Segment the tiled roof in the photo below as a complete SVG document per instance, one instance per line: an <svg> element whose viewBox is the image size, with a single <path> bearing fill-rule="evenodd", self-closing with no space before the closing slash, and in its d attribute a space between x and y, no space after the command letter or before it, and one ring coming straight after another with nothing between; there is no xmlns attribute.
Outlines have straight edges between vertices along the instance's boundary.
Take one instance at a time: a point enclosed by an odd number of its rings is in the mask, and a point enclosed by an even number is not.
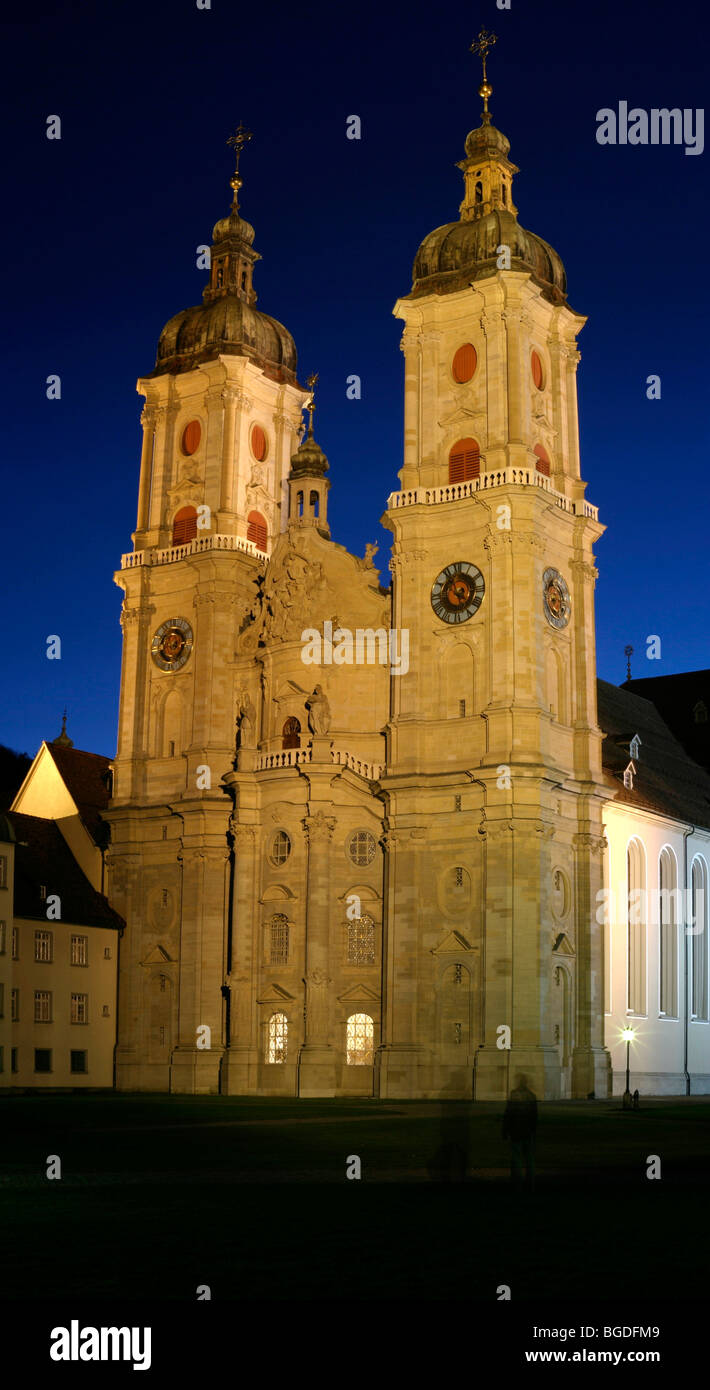
<svg viewBox="0 0 710 1390"><path fill-rule="evenodd" d="M710 775L690 757L663 719L651 700L598 679L598 723L606 735L602 746L602 760L605 771L614 784L617 801L656 812L671 818L710 829ZM633 779L633 790L623 786L623 772L631 760L629 744L635 733L640 737L640 754L634 761L636 772Z"/></svg>
<svg viewBox="0 0 710 1390"><path fill-rule="evenodd" d="M95 926L119 929L125 925L122 918L110 906L106 898L93 887L77 863L55 821L16 812L7 812L8 817L14 829L16 838L15 859L14 916L46 921L46 903L40 892L41 887L46 888L46 896L57 894L61 900L61 921L73 925Z"/></svg>
<svg viewBox="0 0 710 1390"><path fill-rule="evenodd" d="M109 800L109 774L110 760L106 757L48 741L47 746L64 781L79 810L82 819L94 841L101 846L106 844L107 824L101 820L101 812L107 808Z"/></svg>
<svg viewBox="0 0 710 1390"><path fill-rule="evenodd" d="M690 757L710 772L710 722L696 722L695 715L696 706L703 703L710 716L710 669L626 681L622 688L652 701L661 716Z"/></svg>

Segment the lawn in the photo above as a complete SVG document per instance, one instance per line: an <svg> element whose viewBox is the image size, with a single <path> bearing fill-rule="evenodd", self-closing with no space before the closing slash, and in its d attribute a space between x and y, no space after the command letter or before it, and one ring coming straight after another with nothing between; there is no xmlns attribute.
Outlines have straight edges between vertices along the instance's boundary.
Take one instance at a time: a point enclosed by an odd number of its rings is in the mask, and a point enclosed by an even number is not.
<svg viewBox="0 0 710 1390"><path fill-rule="evenodd" d="M517 1300L628 1297L631 1275L635 1296L676 1300L708 1294L710 1098L647 1100L639 1113L622 1114L618 1101L568 1102L540 1106L535 1193L513 1192L508 1177L509 1150L501 1135L501 1106L490 1104L224 1098L101 1093L0 1096L3 1141L0 1165L0 1219L8 1258L1 1263L0 1292L6 1298L84 1297L194 1300L197 1285L208 1284L215 1299L313 1299L466 1298L495 1299L497 1285L508 1284ZM61 1158L61 1180L46 1179L48 1155ZM648 1155L661 1157L661 1180L646 1177ZM362 1179L346 1178L349 1157L360 1158Z"/></svg>

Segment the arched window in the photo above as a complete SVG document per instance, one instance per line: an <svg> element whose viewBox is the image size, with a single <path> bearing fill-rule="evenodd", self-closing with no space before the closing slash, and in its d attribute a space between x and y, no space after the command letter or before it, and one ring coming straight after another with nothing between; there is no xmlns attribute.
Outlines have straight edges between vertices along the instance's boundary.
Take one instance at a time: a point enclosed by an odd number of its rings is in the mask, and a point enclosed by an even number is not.
<svg viewBox="0 0 710 1390"><path fill-rule="evenodd" d="M468 437L456 442L452 447L449 454L449 483L455 483L470 480L478 477L480 473L480 447L475 439Z"/></svg>
<svg viewBox="0 0 710 1390"><path fill-rule="evenodd" d="M475 185L475 203L480 204L483 200L483 186L481 181L477 181Z"/></svg>
<svg viewBox="0 0 710 1390"><path fill-rule="evenodd" d="M197 536L197 509L192 506L185 506L178 511L173 522L172 545L185 544Z"/></svg>
<svg viewBox="0 0 710 1390"><path fill-rule="evenodd" d="M350 1016L347 1020L346 1030L347 1044L347 1065L360 1065L369 1066L373 1065L374 1039L374 1023L370 1016L358 1013Z"/></svg>
<svg viewBox="0 0 710 1390"><path fill-rule="evenodd" d="M289 953L289 925L288 918L283 914L274 914L269 923L269 957L271 965L287 965Z"/></svg>
<svg viewBox="0 0 710 1390"><path fill-rule="evenodd" d="M243 271L241 275L241 288L243 291L246 287L246 280L247 278L246 271Z"/></svg>
<svg viewBox="0 0 710 1390"><path fill-rule="evenodd" d="M692 863L691 874L692 934L691 938L692 978L691 1013L694 1018L701 1020L708 1020L708 929L707 868L703 860L696 858Z"/></svg>
<svg viewBox="0 0 710 1390"><path fill-rule="evenodd" d="M300 738L301 730L300 721L294 717L288 717L284 723L282 731L282 749L300 748L301 744Z"/></svg>
<svg viewBox="0 0 710 1390"><path fill-rule="evenodd" d="M267 1054L266 1059L269 1064L280 1064L286 1062L287 1052L288 1021L285 1013L277 1012L270 1017L268 1027Z"/></svg>
<svg viewBox="0 0 710 1390"><path fill-rule="evenodd" d="M319 512L319 495L317 491L311 491L310 496L310 507L314 518L318 518Z"/></svg>
<svg viewBox="0 0 710 1390"><path fill-rule="evenodd" d="M248 516L247 533L247 540L252 541L260 551L266 551L267 543L267 525L265 520L261 514L255 511L251 511Z"/></svg>
<svg viewBox="0 0 710 1390"><path fill-rule="evenodd" d="M374 920L366 914L347 923L347 964L367 965L375 963L375 929Z"/></svg>
<svg viewBox="0 0 710 1390"><path fill-rule="evenodd" d="M501 192L502 202L505 206L507 203L507 187L504 181L502 185Z"/></svg>
<svg viewBox="0 0 710 1390"><path fill-rule="evenodd" d="M551 472L551 462L546 450L541 444L536 444L534 448L534 453L536 456L536 471L546 476L550 476Z"/></svg>
<svg viewBox="0 0 710 1390"><path fill-rule="evenodd" d="M298 491L297 496L297 512L299 517L303 517L304 503L304 496L303 491Z"/></svg>
<svg viewBox="0 0 710 1390"><path fill-rule="evenodd" d="M677 943L679 914L678 905L677 867L675 857L667 845L662 849L659 859L659 910L658 914L659 936L659 999L660 1013L670 1017L677 1017L677 985L678 955Z"/></svg>
<svg viewBox="0 0 710 1390"><path fill-rule="evenodd" d="M634 837L629 843L627 850L627 884L628 888L627 917L627 1012L643 1016L646 1012L646 876L644 849L640 841Z"/></svg>

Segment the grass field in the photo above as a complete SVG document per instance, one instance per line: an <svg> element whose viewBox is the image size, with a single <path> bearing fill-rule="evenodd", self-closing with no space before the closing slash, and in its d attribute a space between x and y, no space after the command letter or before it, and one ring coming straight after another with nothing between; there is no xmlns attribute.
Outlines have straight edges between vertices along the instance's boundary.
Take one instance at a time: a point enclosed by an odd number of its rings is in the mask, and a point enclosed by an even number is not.
<svg viewBox="0 0 710 1390"><path fill-rule="evenodd" d="M4 1249L0 1293L6 1298L77 1296L194 1300L197 1285L208 1284L214 1299L495 1298L498 1284L510 1285L517 1299L612 1299L634 1296L679 1300L708 1296L710 1098L646 1100L641 1111L624 1115L618 1100L541 1105L537 1147L537 1185L533 1194L510 1189L508 1145L501 1139L501 1106L490 1104L260 1099L107 1094L1 1096L0 1218ZM48 1155L61 1158L62 1180L46 1179ZM362 1165L361 1180L346 1178L347 1159L356 1154ZM661 1180L646 1177L649 1154L661 1158Z"/></svg>

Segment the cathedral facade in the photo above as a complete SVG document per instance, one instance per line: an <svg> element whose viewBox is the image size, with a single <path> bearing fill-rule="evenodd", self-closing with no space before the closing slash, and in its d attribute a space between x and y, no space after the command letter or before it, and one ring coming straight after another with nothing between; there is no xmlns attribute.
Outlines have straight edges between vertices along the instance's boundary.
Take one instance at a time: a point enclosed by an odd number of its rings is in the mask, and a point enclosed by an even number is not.
<svg viewBox="0 0 710 1390"><path fill-rule="evenodd" d="M619 1066L608 1024L614 970L620 1019L649 1005L650 992L630 994L626 924L615 937L603 911L609 816L623 784L603 764L597 701L594 610L595 544L603 530L581 478L577 413L577 335L586 320L569 306L564 266L554 249L518 223L508 140L491 123L486 99L482 122L466 139L460 217L427 235L416 256L412 288L394 307L404 326L404 460L381 522L393 534L390 586L383 586L371 552L357 558L330 537L327 462L313 432L313 389L298 382L295 343L283 325L256 308L254 230L239 214L237 173L231 212L215 225L204 304L178 313L162 330L155 369L137 384L145 401L136 533L115 579L124 592L121 701L110 810L109 898L127 924L120 946L116 1083L121 1089L257 1095L502 1098L521 1070L540 1097L608 1095ZM702 1088L710 1077L707 1019L697 1015L692 1070ZM687 1062L657 1065L679 1090L688 1071ZM692 969L708 977L707 927ZM684 978L680 962L673 987L680 1010ZM617 717L616 744L635 733Z"/></svg>

